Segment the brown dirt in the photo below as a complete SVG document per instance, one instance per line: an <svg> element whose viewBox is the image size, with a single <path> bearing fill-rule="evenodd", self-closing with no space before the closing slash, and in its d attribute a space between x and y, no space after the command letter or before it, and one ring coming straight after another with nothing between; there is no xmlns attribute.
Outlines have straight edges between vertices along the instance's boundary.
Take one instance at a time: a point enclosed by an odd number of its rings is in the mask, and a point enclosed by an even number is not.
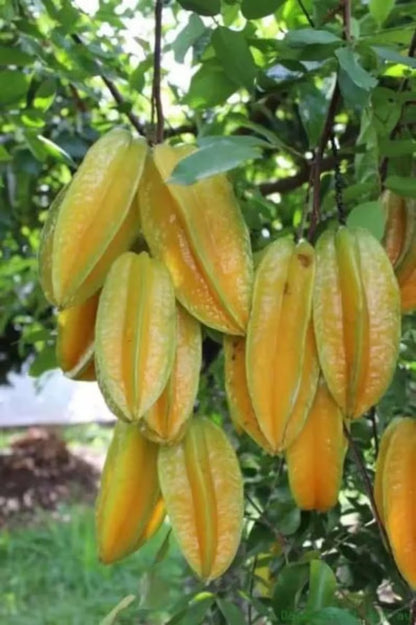
<svg viewBox="0 0 416 625"><path fill-rule="evenodd" d="M54 511L60 503L67 501L92 502L96 494L99 472L96 465L73 453L68 449L65 443L55 432L42 428L31 428L11 444L10 448L0 454L0 528L14 524L24 523L31 520L35 511L40 508Z"/></svg>

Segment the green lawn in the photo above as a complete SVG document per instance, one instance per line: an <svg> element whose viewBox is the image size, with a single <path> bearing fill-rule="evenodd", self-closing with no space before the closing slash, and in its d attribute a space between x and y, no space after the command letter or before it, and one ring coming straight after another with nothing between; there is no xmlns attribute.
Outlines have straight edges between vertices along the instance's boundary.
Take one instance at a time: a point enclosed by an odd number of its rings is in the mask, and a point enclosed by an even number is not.
<svg viewBox="0 0 416 625"><path fill-rule="evenodd" d="M138 552L121 563L110 566L100 565L96 556L93 509L76 506L60 508L59 514L38 514L31 528L22 528L0 533L0 622L5 625L98 625L103 617L127 595L135 595L135 601L116 619L119 625L129 625L147 621L138 619L140 614L144 616L147 609L152 609L152 625L162 623L183 593L186 567L175 546L171 546L161 560L161 548L168 529L164 526L155 537Z"/></svg>
<svg viewBox="0 0 416 625"><path fill-rule="evenodd" d="M189 571L171 536L166 542L167 527L163 526L154 538L138 552L118 564L106 566L99 563L96 553L93 507L78 503L59 505L55 512L36 511L29 525L14 521L10 529L0 531L0 624L5 625L100 625L101 620L127 595L134 595L135 599L117 618L116 625L129 625L150 624L145 614L151 609L151 625L158 625L167 621L186 591L191 592ZM70 449L87 449L99 455L105 454L111 435L111 428L92 425L61 428L61 435L66 441ZM25 433L21 431L0 431L0 448L6 449L12 440Z"/></svg>

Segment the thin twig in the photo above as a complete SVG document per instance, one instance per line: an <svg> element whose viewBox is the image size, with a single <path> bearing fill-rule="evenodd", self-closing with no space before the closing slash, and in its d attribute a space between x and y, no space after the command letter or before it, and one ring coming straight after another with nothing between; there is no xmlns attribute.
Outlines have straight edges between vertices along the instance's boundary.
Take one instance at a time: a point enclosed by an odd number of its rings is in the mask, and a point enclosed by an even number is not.
<svg viewBox="0 0 416 625"><path fill-rule="evenodd" d="M402 126L403 113L408 103L404 102L402 106L401 113L399 118L396 124L390 133L389 138L391 141L396 137L400 130ZM380 178L383 186L387 175L388 161L387 155L382 161L380 165ZM408 57L414 57L416 52L416 30L415 30L412 37L409 47L408 53ZM402 80L400 84L398 89L398 93L402 93L408 89L411 80L407 78Z"/></svg>
<svg viewBox="0 0 416 625"><path fill-rule="evenodd" d="M381 536L385 544L391 553L389 540L378 510L373 493L373 488L371 481L367 472L365 464L347 426L343 423L344 434L348 441L356 465L361 477L367 495L369 499L373 514L375 519Z"/></svg>
<svg viewBox="0 0 416 625"><path fill-rule="evenodd" d="M347 42L351 42L351 0L343 0L342 4L343 20L343 30L344 38Z"/></svg>
<svg viewBox="0 0 416 625"><path fill-rule="evenodd" d="M96 62L102 70L102 73L100 73L100 77L110 92L114 99L116 103L120 106L124 108L126 104L126 102L120 92L116 86L110 79L105 76L104 69L100 61L96 60ZM133 126L140 134L144 135L145 131L144 125L138 119L135 114L128 110L127 112L123 111L128 118L130 122ZM79 35L73 33L71 37L75 43L79 45L86 46L83 41Z"/></svg>
<svg viewBox="0 0 416 625"><path fill-rule="evenodd" d="M335 181L335 197L337 209L339 223L343 225L346 223L346 214L343 197L343 181L341 172L340 168L339 155L339 151L336 142L335 134L331 131L330 140L331 146L334 159L335 163L334 165Z"/></svg>
<svg viewBox="0 0 416 625"><path fill-rule="evenodd" d="M315 28L315 25L306 8L302 0L298 0L298 3L307 20L309 24L312 28Z"/></svg>
<svg viewBox="0 0 416 625"><path fill-rule="evenodd" d="M413 598L411 602L410 613L410 620L409 625L416 625L416 598Z"/></svg>
<svg viewBox="0 0 416 625"><path fill-rule="evenodd" d="M340 91L337 81L333 92L324 126L317 149L316 149L311 173L313 188L312 208L308 238L309 241L313 240L318 223L320 219L320 183L321 169L323 154L331 134L336 111L340 98Z"/></svg>
<svg viewBox="0 0 416 625"><path fill-rule="evenodd" d="M376 407L374 406L370 408L369 415L369 419L372 425L373 437L376 457L378 456L379 450L379 440L377 427L376 416Z"/></svg>
<svg viewBox="0 0 416 625"><path fill-rule="evenodd" d="M155 28L154 51L153 77L152 92L152 111L151 118L153 129L155 126L155 112L156 114L156 119L155 142L160 144L163 140L164 128L164 119L161 95L161 49L162 27L162 22L163 0L155 0Z"/></svg>
<svg viewBox="0 0 416 625"><path fill-rule="evenodd" d="M249 584L249 594L248 592L250 599L253 595L255 575L255 571L257 567L258 557L259 556L255 555L253 561L253 565L251 571L250 579ZM252 625L253 619L252 608L252 604L253 603L249 602L248 607L248 625Z"/></svg>
<svg viewBox="0 0 416 625"><path fill-rule="evenodd" d="M248 501L260 516L255 520L269 529L276 540L281 545L286 545L287 543L285 536L277 530L274 526L264 514L264 510L262 510L252 498L247 494L245 496Z"/></svg>

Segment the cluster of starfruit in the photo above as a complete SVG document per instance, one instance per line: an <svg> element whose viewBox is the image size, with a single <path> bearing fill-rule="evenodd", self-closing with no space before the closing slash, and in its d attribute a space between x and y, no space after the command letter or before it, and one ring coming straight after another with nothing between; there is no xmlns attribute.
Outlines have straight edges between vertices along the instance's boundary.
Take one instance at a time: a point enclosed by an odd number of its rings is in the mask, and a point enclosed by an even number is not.
<svg viewBox="0 0 416 625"><path fill-rule="evenodd" d="M308 510L326 511L337 502L347 444L344 429L351 420L361 416L380 399L389 385L397 360L401 324L399 290L392 266L383 248L367 230L342 227L322 233L315 247L304 241L296 244L288 238L278 239L266 248L256 269L251 310L246 338L228 337L225 341L225 378L231 414L238 427L246 431L259 445L272 454L285 453L292 494L299 507Z"/></svg>
<svg viewBox="0 0 416 625"><path fill-rule="evenodd" d="M285 454L293 497L301 508L326 511L337 502L346 448L345 427L375 404L385 392L395 368L400 335L400 291L393 267L383 247L366 230L342 228L326 231L315 245L285 237L271 243L260 254L254 271L249 235L232 189L225 176L216 175L186 187L168 182L173 169L194 148L161 144L149 149L144 139L133 138L127 130L115 129L93 144L69 186L60 193L47 214L40 251L40 277L45 294L58 310L57 358L62 369L72 379L97 380L107 404L118 419L103 471L96 516L99 551L102 562L113 562L136 550L156 531L167 514L181 549L193 570L205 581L220 576L232 562L239 544L243 525L243 484L236 454L222 429L205 417L193 416L201 362L201 324L224 334L225 385L231 417L238 431L244 431L269 454Z"/></svg>
<svg viewBox="0 0 416 625"><path fill-rule="evenodd" d="M201 364L202 324L223 332L243 335L248 321L253 271L249 235L231 186L223 175L186 187L166 183L175 165L193 149L185 146L158 145L151 151L144 139L134 138L127 130L114 129L92 145L69 186L61 192L49 210L43 232L39 256L40 278L46 297L58 308L57 360L65 375L78 380L96 380L110 409L119 418L106 459L96 510L96 522L100 560L109 564L139 548L158 528L167 514L189 564L203 580L219 576L232 562L240 541L243 519L243 483L237 457L223 430L207 418L192 416L198 387Z"/></svg>

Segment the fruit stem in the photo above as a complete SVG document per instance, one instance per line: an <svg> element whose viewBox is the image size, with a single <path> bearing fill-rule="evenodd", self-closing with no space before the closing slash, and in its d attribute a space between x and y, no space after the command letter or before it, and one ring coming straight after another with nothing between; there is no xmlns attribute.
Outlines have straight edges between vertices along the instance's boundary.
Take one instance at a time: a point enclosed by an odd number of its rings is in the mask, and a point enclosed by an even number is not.
<svg viewBox="0 0 416 625"><path fill-rule="evenodd" d="M361 476L372 510L376 522L383 542L391 553L390 545L387 534L378 511L373 493L373 489L370 478L367 472L365 464L348 428L344 422L343 426L344 434L347 439L357 468Z"/></svg>
<svg viewBox="0 0 416 625"><path fill-rule="evenodd" d="M154 51L153 76L152 95L152 103L151 120L153 128L155 128L155 135L154 137L155 143L159 143L163 142L164 132L164 119L161 95L161 49L162 27L162 22L163 0L155 0L155 28ZM156 128L155 125L155 115L156 117Z"/></svg>

